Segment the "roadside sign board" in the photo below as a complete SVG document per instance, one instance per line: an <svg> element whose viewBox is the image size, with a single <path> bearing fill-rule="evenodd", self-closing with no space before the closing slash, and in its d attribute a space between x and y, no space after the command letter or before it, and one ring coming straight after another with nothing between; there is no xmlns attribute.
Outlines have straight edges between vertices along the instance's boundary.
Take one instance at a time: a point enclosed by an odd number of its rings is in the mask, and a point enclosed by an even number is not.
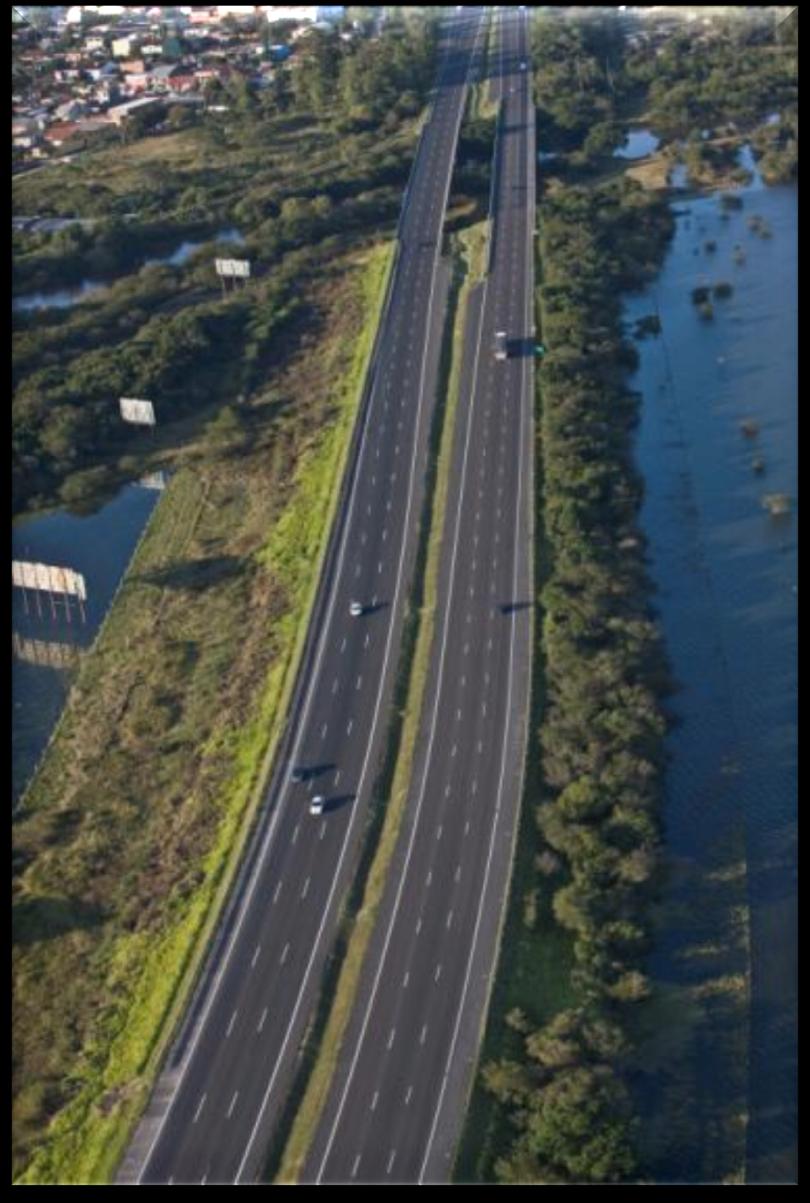
<svg viewBox="0 0 810 1203"><path fill-rule="evenodd" d="M250 274L250 262L246 260L226 259L216 259L215 264L216 270L218 275L232 277L249 278Z"/></svg>
<svg viewBox="0 0 810 1203"><path fill-rule="evenodd" d="M149 401L129 398L120 398L121 415L124 420L134 423L154 426L156 424L153 404Z"/></svg>

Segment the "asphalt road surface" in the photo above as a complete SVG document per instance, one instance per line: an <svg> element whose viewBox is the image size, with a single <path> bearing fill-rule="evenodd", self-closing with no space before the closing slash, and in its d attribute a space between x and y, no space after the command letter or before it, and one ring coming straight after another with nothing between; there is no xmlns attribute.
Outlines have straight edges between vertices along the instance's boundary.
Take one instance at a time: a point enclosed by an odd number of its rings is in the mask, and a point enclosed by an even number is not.
<svg viewBox="0 0 810 1203"><path fill-rule="evenodd" d="M433 106L422 136L400 219L400 252L375 353L354 468L349 471L332 550L310 634L306 663L293 704L287 756L275 773L233 899L191 1010L118 1176L117 1184L241 1184L255 1182L296 1065L297 1054L316 1000L323 967L334 938L340 907L353 874L369 801L385 745L406 597L414 563L446 296L447 270L440 262L440 238L469 72L477 70L484 26L480 11L472 9L447 24ZM326 796L326 811L320 818L308 813L313 794ZM291 780L291 765L306 767L307 778L298 784ZM349 615L352 599L366 607L360 618Z"/></svg>
<svg viewBox="0 0 810 1203"><path fill-rule="evenodd" d="M530 694L533 501L533 352L534 114L530 92L526 14L514 8L497 12L501 109L491 199L491 270L470 308L441 568L437 629L411 793L337 1069L301 1180L307 1183L407 1184L448 1182L470 1089L502 924L521 794ZM506 332L510 357L497 362L493 354L496 331Z"/></svg>

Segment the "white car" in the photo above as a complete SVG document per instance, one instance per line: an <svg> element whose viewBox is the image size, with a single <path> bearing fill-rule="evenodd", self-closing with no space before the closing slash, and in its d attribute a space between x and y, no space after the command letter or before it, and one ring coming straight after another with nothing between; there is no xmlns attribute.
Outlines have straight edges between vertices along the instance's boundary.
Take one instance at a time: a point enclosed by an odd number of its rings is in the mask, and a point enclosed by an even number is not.
<svg viewBox="0 0 810 1203"><path fill-rule="evenodd" d="M325 798L320 795L315 795L311 800L309 808L310 815L322 815L325 807Z"/></svg>
<svg viewBox="0 0 810 1203"><path fill-rule="evenodd" d="M522 61L521 64L520 69L524 71L527 70L528 65L526 61Z"/></svg>
<svg viewBox="0 0 810 1203"><path fill-rule="evenodd" d="M363 607L361 603L357 601L352 601L349 608L351 616L356 617L362 615L363 611Z"/></svg>

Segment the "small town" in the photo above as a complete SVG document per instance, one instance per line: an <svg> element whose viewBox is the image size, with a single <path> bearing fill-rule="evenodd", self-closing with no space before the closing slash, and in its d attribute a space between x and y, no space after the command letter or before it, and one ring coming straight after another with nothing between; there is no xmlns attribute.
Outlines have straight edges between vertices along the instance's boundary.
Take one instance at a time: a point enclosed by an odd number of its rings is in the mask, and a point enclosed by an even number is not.
<svg viewBox="0 0 810 1203"><path fill-rule="evenodd" d="M215 102L222 88L241 76L252 89L268 88L279 63L297 67L296 50L312 31L338 29L343 40L378 34L382 19L347 21L344 6L245 6L233 5L168 7L107 5L64 8L12 8L12 42L15 52L12 104L12 167L17 171L85 149L99 149L113 139L182 124L196 107L225 110Z"/></svg>

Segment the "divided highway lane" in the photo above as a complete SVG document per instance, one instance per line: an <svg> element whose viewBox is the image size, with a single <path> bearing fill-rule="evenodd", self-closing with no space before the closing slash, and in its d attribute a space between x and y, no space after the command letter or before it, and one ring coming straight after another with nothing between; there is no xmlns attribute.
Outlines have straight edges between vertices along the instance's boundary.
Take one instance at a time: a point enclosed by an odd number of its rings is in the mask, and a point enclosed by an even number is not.
<svg viewBox="0 0 810 1203"><path fill-rule="evenodd" d="M494 221L492 271L477 296L468 325L459 413L442 558L438 626L409 804L334 1080L302 1177L307 1184L447 1182L470 1087L496 954L518 817L527 732L531 651L533 457L532 318L534 198L534 116L530 97L525 14L500 10L502 104L491 205ZM495 332L507 331L511 357L503 362L493 360Z"/></svg>
<svg viewBox="0 0 810 1203"><path fill-rule="evenodd" d="M181 1037L182 1059L163 1074L119 1180L148 1184L249 1183L255 1180L295 1068L298 1049L315 1002L322 968L332 943L340 907L355 864L370 793L384 748L406 596L415 554L447 279L439 261L442 225L469 73L476 66L482 23L474 9L455 26L443 60L431 117L423 131L400 225L400 253L377 356L357 466L348 499L328 601L292 744L292 763L309 768L308 781L293 785L287 771L276 776L253 868L242 885L229 936L209 972L207 988L196 1002L194 1027ZM327 796L325 816L308 814L313 792ZM355 598L369 608L360 618L351 618L348 605Z"/></svg>

